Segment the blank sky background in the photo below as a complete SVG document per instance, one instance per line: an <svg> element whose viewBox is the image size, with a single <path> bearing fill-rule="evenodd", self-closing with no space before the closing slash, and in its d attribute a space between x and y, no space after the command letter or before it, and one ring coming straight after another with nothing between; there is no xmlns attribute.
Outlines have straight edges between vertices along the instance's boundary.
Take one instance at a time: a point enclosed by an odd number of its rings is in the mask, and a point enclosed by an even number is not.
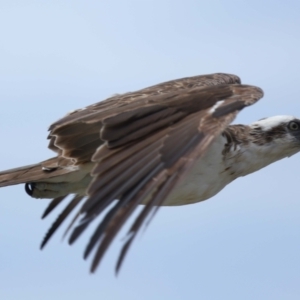
<svg viewBox="0 0 300 300"><path fill-rule="evenodd" d="M54 155L47 148L47 129L49 125L69 111L94 103L114 94L131 91L164 81L187 76L217 72L226 72L239 75L244 83L260 86L265 90L265 96L258 104L243 111L235 122L248 123L267 116L282 114L292 114L300 117L299 85L300 49L300 1L187 1L24 1L0 1L0 169L6 169L43 160ZM62 230L57 233L43 252L39 251L39 243L61 207L48 219L41 221L40 216L49 201L32 199L25 194L23 185L0 189L0 300L39 299L47 300L60 299L152 299L231 299L300 299L300 242L299 155L281 161L245 178L238 179L209 201L185 207L162 208L148 229L134 244L118 277L113 274L122 235L118 237L95 275L88 274L89 262L82 261L82 253L90 233L86 234L72 248L61 242Z"/></svg>

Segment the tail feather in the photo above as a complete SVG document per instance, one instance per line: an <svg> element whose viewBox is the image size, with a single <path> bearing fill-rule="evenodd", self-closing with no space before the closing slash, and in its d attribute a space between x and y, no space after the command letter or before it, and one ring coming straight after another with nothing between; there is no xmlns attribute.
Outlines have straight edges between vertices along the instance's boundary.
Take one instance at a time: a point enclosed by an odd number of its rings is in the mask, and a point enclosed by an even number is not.
<svg viewBox="0 0 300 300"><path fill-rule="evenodd" d="M73 166L72 160L68 159L64 159L56 157L49 159L40 163L29 165L0 172L0 187L2 187L24 183L31 182L37 182L41 181L69 173L74 172L77 168Z"/></svg>

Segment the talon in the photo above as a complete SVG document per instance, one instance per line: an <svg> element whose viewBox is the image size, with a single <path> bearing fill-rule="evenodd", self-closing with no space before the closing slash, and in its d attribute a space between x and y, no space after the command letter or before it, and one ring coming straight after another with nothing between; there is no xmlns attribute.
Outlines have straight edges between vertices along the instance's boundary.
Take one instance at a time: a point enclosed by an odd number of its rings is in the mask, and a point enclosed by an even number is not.
<svg viewBox="0 0 300 300"><path fill-rule="evenodd" d="M25 186L25 190L28 195L31 196L33 195L33 192L35 188L35 183L26 183Z"/></svg>

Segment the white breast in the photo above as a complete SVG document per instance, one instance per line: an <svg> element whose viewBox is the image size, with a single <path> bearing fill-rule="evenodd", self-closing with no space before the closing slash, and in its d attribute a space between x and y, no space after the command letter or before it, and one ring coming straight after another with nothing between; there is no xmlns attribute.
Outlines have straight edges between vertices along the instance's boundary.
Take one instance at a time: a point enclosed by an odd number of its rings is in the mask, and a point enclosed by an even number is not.
<svg viewBox="0 0 300 300"><path fill-rule="evenodd" d="M208 199L216 194L236 177L230 175L230 170L223 159L222 151L227 140L223 136L219 136L209 148L206 154L196 162L193 168L183 180L171 193L166 200L163 205L169 206L176 205L184 205L194 203Z"/></svg>

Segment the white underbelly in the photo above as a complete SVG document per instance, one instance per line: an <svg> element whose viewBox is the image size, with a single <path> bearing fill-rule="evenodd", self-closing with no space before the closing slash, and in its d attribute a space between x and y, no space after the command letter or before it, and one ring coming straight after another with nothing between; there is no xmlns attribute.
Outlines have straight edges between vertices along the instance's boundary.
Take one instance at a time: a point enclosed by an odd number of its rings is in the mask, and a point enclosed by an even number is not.
<svg viewBox="0 0 300 300"><path fill-rule="evenodd" d="M163 206L185 205L205 200L215 195L234 179L234 177L230 175L230 171L223 160L222 151L226 142L224 137L220 135L209 148L206 154L197 161L195 162L194 166L186 176L176 187L167 198L164 202Z"/></svg>

